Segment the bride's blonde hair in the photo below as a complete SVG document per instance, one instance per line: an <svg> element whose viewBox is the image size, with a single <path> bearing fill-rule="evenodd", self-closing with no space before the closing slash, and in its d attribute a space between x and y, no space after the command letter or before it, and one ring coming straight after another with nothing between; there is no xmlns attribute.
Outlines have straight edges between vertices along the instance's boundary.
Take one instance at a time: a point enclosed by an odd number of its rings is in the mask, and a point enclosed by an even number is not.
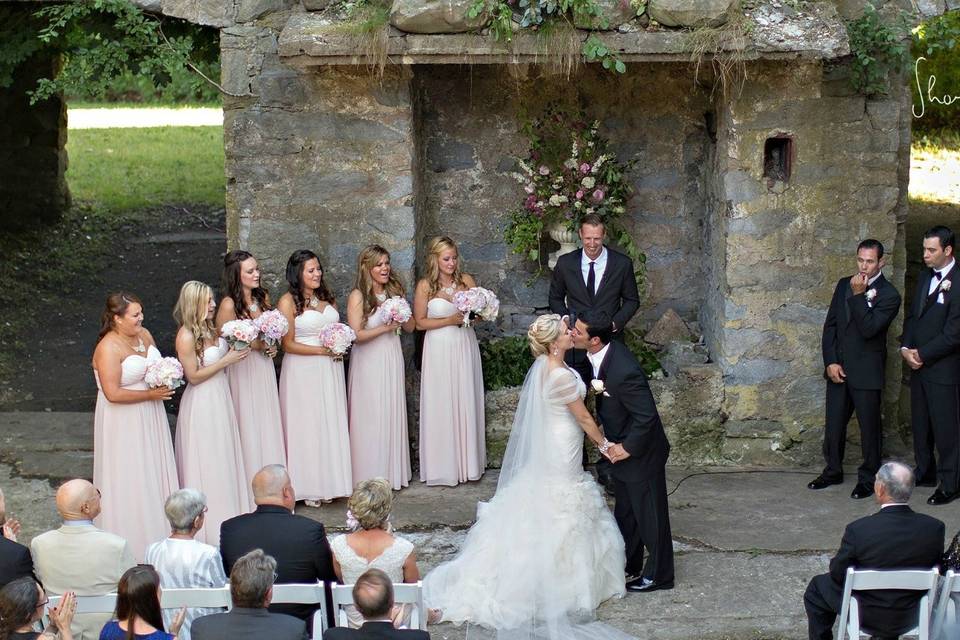
<svg viewBox="0 0 960 640"><path fill-rule="evenodd" d="M530 350L535 358L548 353L550 345L561 335L563 318L557 314L546 314L538 317L528 328L527 335Z"/></svg>

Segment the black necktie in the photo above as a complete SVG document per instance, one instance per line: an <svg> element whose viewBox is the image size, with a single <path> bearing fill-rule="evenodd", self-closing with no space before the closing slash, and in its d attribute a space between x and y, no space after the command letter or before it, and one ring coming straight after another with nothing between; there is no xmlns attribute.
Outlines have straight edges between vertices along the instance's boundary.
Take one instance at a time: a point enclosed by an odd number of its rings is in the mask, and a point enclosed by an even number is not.
<svg viewBox="0 0 960 640"><path fill-rule="evenodd" d="M589 264L589 270L587 278L587 287L589 296L592 300L595 295L595 262L591 261Z"/></svg>

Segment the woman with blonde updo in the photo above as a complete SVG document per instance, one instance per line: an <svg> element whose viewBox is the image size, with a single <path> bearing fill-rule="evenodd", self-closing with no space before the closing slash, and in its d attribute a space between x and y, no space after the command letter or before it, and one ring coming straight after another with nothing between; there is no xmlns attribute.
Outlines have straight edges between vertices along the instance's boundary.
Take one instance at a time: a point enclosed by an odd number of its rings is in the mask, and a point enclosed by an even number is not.
<svg viewBox="0 0 960 640"><path fill-rule="evenodd" d="M586 386L577 373L564 363L564 356L574 343L566 319L554 314L539 317L527 330L529 346L536 359L529 370L521 392L495 495L478 509L477 520L469 532L456 558L437 567L424 579L424 598L427 606L442 609L442 619L456 623L469 622L493 629L511 629L517 636L551 638L588 637L601 639L617 635L601 629L571 629L570 617L594 610L604 599L625 594L625 554L623 538L596 482L581 466L584 434L604 452L610 446L584 405Z"/></svg>
<svg viewBox="0 0 960 640"><path fill-rule="evenodd" d="M135 557L141 560L148 545L165 534L167 529L161 508L167 495L179 489L174 451L163 401L173 397L173 391L166 387L150 388L144 380L148 365L162 359L151 333L143 325L144 315L141 300L131 293L119 292L108 296L101 318L101 327L93 357L93 367L98 390L94 421L94 482L102 491L102 514L97 519L97 527L126 538Z"/></svg>
<svg viewBox="0 0 960 640"><path fill-rule="evenodd" d="M483 475L486 461L485 438L484 396L480 354L473 326L463 327L463 314L458 311L452 300L454 293L477 286L475 280L461 270L456 244L449 237L436 237L428 245L425 276L416 286L414 312L417 328L425 331L421 369L420 414L420 478L425 484L453 486L461 482L477 480Z"/></svg>
<svg viewBox="0 0 960 640"><path fill-rule="evenodd" d="M389 251L378 245L368 245L359 254L355 286L347 300L347 319L357 338L351 351L348 379L348 404L352 470L354 483L373 477L385 477L395 490L408 486L411 477L405 384L405 366L399 337L401 331L412 332L415 326L413 316L403 324L385 321L379 316L381 307L389 298L406 298L403 284L392 270Z"/></svg>
<svg viewBox="0 0 960 640"><path fill-rule="evenodd" d="M389 520L392 507L393 497L390 483L381 477L359 482L348 501L347 525L352 529L351 533L338 536L331 541L334 569L339 579L345 584L353 584L359 576L369 569L376 568L385 572L394 583L415 583L420 579L413 544L403 538L393 535ZM364 621L354 607L347 608L350 626L359 627ZM398 612L394 618L395 622L402 622L409 612Z"/></svg>
<svg viewBox="0 0 960 640"><path fill-rule="evenodd" d="M251 349L237 350L229 348L225 340L217 334L214 322L216 306L213 290L206 284L191 280L182 286L173 315L179 327L175 343L187 384L181 403L177 421L175 448L181 486L198 490L208 496L206 526L198 534L196 539L218 547L220 524L225 520L245 512L253 506L249 490L250 479L246 477L241 449L238 424L225 371L227 367L248 357Z"/></svg>

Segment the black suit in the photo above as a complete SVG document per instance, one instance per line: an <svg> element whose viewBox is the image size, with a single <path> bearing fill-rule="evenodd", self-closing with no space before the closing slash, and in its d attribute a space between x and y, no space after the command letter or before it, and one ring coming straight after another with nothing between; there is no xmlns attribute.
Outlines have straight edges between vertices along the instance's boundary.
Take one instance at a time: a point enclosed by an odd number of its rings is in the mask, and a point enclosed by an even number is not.
<svg viewBox="0 0 960 640"><path fill-rule="evenodd" d="M271 640L308 640L306 625L303 620L287 615L271 613L261 608L256 609L235 607L230 612L207 615L196 619L191 625L191 637L195 640L260 640L269 638Z"/></svg>
<svg viewBox="0 0 960 640"><path fill-rule="evenodd" d="M960 301L954 301L954 297L960 295L953 287L960 284L957 264L943 278L952 283L949 291L942 291L942 282L931 295L927 295L933 274L931 269L923 269L918 280L915 298L906 315L902 346L917 349L923 365L920 369L911 371L911 418L918 480L931 480L936 477L943 492L950 494L960 491L960 405L957 398L960 393ZM933 452L934 445L938 453L935 461ZM943 295L943 302L938 302L939 295Z"/></svg>
<svg viewBox="0 0 960 640"><path fill-rule="evenodd" d="M674 565L664 469L670 448L643 369L625 344L613 341L608 346L596 378L603 381L605 391L597 396L597 411L606 439L621 444L631 457L611 465L616 500L615 517L626 544L627 573L644 577L659 583L674 582ZM648 551L647 561L643 563L643 547Z"/></svg>
<svg viewBox="0 0 960 640"><path fill-rule="evenodd" d="M0 587L4 586L15 579L26 576L34 577L32 557L29 548L16 542L7 539L0 535Z"/></svg>
<svg viewBox="0 0 960 640"><path fill-rule="evenodd" d="M854 295L850 285L850 278L843 278L837 283L823 329L822 346L824 367L834 364L841 365L846 375L845 382L836 384L827 377L826 396L826 419L823 452L826 463L823 475L833 480L841 480L847 425L855 409L860 429L863 461L858 470L858 482L871 484L881 463L881 394L884 383L887 330L897 314L901 303L901 296L881 273L863 294ZM868 303L866 293L875 290L875 297Z"/></svg>
<svg viewBox="0 0 960 640"><path fill-rule="evenodd" d="M622 341L622 330L634 315L639 307L639 298L632 261L625 255L606 247L607 261L603 276L595 285L595 293L591 295L587 288L581 266L583 250L579 249L559 257L554 268L549 293L549 307L554 314L578 316L586 311L604 311L611 317L616 327L615 338ZM592 369L586 358L585 351L570 349L567 355L567 363L576 369L588 385L592 378Z"/></svg>
<svg viewBox="0 0 960 640"><path fill-rule="evenodd" d="M928 515L915 513L906 505L893 505L882 509L877 513L857 520L849 524L845 530L839 551L831 561L829 573L815 576L808 585L804 598L807 615L810 640L831 640L832 626L841 609L844 582L847 568L884 570L929 569L939 564L944 545L945 523ZM858 593L862 620L865 627L880 636L895 636L916 625L918 618L917 605L924 592L917 591L883 590Z"/></svg>
<svg viewBox="0 0 960 640"><path fill-rule="evenodd" d="M402 630L394 628L390 622L366 622L358 629L353 629L342 627L335 627L327 629L323 635L323 640L429 640L430 636L428 632L420 630Z"/></svg>
<svg viewBox="0 0 960 640"><path fill-rule="evenodd" d="M322 524L302 516L293 514L282 506L260 505L255 512L234 517L222 523L220 533L220 551L227 576L238 558L255 549L261 549L277 561L277 584L329 582L337 582L332 562L332 553ZM269 606L270 612L287 614L309 622L313 613L320 606L295 604L283 604ZM332 611L332 600L327 592L328 611ZM332 616L328 616L328 624L333 625Z"/></svg>

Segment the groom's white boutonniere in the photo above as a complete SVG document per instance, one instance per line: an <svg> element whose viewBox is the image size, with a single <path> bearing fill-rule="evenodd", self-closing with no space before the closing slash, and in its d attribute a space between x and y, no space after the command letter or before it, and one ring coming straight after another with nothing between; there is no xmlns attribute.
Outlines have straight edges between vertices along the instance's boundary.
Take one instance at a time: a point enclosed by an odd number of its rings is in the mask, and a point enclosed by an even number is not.
<svg viewBox="0 0 960 640"><path fill-rule="evenodd" d="M876 289L869 289L866 293L865 295L868 302L872 302L876 297L877 293Z"/></svg>
<svg viewBox="0 0 960 640"><path fill-rule="evenodd" d="M945 292L950 290L952 284L951 280L944 279L946 280L943 280L940 286L941 291Z"/></svg>
<svg viewBox="0 0 960 640"><path fill-rule="evenodd" d="M604 382L599 379L593 379L591 382L592 390L597 394L601 394L606 397L610 397L610 395L605 389Z"/></svg>

